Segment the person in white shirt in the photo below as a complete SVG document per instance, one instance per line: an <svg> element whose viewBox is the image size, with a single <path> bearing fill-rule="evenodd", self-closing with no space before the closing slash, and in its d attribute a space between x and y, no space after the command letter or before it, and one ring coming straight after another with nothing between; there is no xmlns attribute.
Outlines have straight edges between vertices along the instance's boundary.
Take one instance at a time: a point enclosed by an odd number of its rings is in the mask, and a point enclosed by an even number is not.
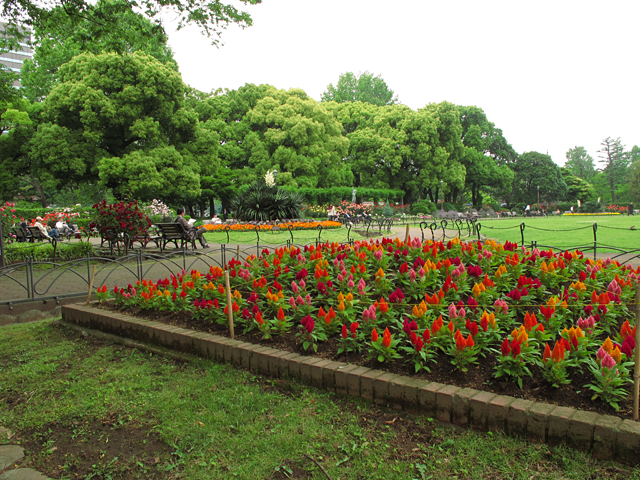
<svg viewBox="0 0 640 480"><path fill-rule="evenodd" d="M49 238L51 238L50 237L46 229L41 222L43 222L43 218L38 216L34 225L34 226L38 228L38 229L44 237Z"/></svg>
<svg viewBox="0 0 640 480"><path fill-rule="evenodd" d="M214 213L213 219L212 217L211 223L215 225L216 224L221 224L222 222L220 218L215 214Z"/></svg>

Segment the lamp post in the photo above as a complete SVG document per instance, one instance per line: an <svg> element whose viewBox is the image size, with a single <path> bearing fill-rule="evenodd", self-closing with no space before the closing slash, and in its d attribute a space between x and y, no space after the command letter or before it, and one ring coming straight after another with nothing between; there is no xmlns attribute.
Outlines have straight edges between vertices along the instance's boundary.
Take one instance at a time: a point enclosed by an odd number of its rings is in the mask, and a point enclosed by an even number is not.
<svg viewBox="0 0 640 480"><path fill-rule="evenodd" d="M443 182L441 179L440 181L441 189L440 187L441 195L441 209L444 210L444 195L443 186Z"/></svg>
<svg viewBox="0 0 640 480"><path fill-rule="evenodd" d="M537 201L538 205L538 209L540 209L540 188L541 187L537 186L537 191L538 203Z"/></svg>

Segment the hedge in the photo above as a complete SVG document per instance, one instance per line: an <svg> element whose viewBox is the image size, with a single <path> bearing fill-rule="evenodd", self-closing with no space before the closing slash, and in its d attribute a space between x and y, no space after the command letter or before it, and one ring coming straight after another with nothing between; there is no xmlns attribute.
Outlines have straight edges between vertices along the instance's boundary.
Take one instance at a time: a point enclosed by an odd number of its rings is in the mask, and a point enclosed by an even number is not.
<svg viewBox="0 0 640 480"><path fill-rule="evenodd" d="M283 187L284 190L296 192L302 195L308 203L319 204L337 204L344 200L351 201L352 197L352 187L311 188L299 188ZM399 199L405 196L405 192L401 190L364 188L357 188L356 195L358 204L364 201L375 201L373 202Z"/></svg>

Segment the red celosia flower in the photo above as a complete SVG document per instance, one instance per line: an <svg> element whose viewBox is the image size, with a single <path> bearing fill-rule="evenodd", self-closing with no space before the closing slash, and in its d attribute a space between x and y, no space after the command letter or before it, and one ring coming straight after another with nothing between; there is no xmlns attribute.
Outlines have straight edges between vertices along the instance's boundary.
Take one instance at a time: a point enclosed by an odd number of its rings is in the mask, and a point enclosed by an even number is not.
<svg viewBox="0 0 640 480"><path fill-rule="evenodd" d="M547 342L543 355L543 362L546 362L551 356L551 350Z"/></svg>
<svg viewBox="0 0 640 480"><path fill-rule="evenodd" d="M283 321L285 318L284 312L282 308L283 307L280 307L277 314L277 318L279 321Z"/></svg>
<svg viewBox="0 0 640 480"><path fill-rule="evenodd" d="M379 337L377 332L375 328L374 326L374 328L371 335L371 341L373 342L377 342Z"/></svg>
<svg viewBox="0 0 640 480"><path fill-rule="evenodd" d="M511 350L508 337L507 336L501 345L501 350L502 356L508 356L511 352Z"/></svg>
<svg viewBox="0 0 640 480"><path fill-rule="evenodd" d="M348 332L347 328L345 324L343 324L342 327L341 332L342 338L347 338L348 336Z"/></svg>

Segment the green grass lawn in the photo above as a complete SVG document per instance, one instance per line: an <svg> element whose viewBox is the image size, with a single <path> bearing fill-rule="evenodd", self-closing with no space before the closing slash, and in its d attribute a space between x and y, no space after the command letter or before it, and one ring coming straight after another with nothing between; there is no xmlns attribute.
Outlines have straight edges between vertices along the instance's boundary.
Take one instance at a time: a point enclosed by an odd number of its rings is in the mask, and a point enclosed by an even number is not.
<svg viewBox="0 0 640 480"><path fill-rule="evenodd" d="M519 225L524 222L526 226L524 231L525 245L535 240L539 244L555 246L563 248L579 246L593 246L593 224L597 223L597 231L598 251L604 246L610 246L628 250L640 248L640 217L621 216L609 216L541 217L505 219L484 219L480 221L482 225L481 233L496 240L503 241L521 242ZM632 226L638 230L630 230Z"/></svg>
<svg viewBox="0 0 640 480"><path fill-rule="evenodd" d="M640 478L640 470L594 460L583 454L563 448L549 449L544 445L532 445L497 434L482 434L443 427L431 419L382 409L362 400L337 396L289 380L272 379L201 359L184 362L87 337L51 321L0 327L0 424L16 433L11 441L25 447L29 456L23 462L53 478L132 479L281 479L292 478L327 479L319 464L331 479L527 479Z"/></svg>
<svg viewBox="0 0 640 480"><path fill-rule="evenodd" d="M330 229L323 229L320 233L318 229L308 230L297 230L293 231L293 235L294 243L299 245L315 242L320 234L320 241L340 242L344 243L347 242L347 229L343 228L334 228ZM289 230L278 231L280 232L259 231L260 244L269 245L276 245L283 244L292 239ZM234 244L255 244L257 241L256 233L252 231L248 232L229 231L229 243ZM211 243L227 243L227 234L223 231L212 231L205 234L207 241ZM352 230L350 235L352 239L363 238Z"/></svg>

